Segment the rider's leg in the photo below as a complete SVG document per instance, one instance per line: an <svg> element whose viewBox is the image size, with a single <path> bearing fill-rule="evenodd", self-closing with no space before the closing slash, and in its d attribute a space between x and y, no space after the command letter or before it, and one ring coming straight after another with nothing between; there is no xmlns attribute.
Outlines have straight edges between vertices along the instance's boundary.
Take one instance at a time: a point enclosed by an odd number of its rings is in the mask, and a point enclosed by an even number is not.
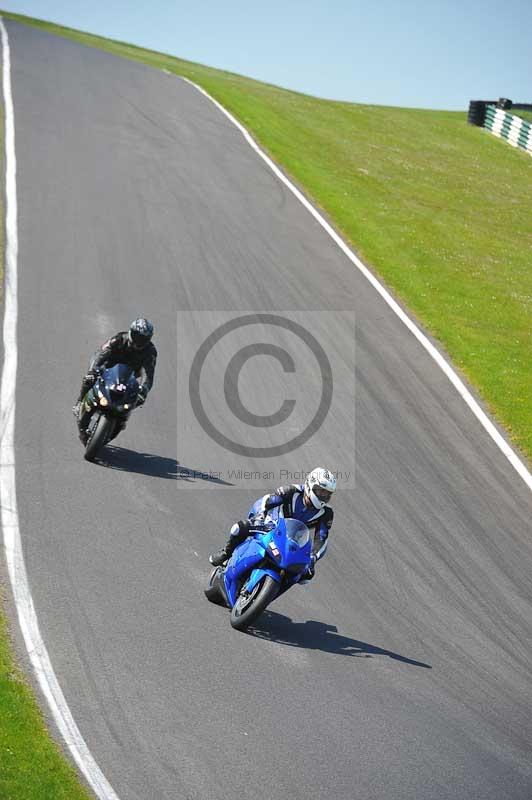
<svg viewBox="0 0 532 800"><path fill-rule="evenodd" d="M74 407L74 413L76 413L76 406L79 412L79 405L83 399L84 396L94 383L94 377L89 377L93 369L94 364L96 356L95 353L90 360L88 365L87 372L84 376L82 380L81 386L78 398Z"/></svg>
<svg viewBox="0 0 532 800"><path fill-rule="evenodd" d="M251 520L247 520L237 522L232 526L228 540L222 549L209 557L209 562L215 566L219 566L229 559L236 547L240 544L250 535L251 529Z"/></svg>

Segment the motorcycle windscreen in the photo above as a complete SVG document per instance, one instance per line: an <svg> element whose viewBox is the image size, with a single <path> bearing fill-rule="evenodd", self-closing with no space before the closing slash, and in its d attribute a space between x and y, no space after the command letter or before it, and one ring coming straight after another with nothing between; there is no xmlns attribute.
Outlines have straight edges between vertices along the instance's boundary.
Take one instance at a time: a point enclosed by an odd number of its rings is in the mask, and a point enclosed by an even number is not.
<svg viewBox="0 0 532 800"><path fill-rule="evenodd" d="M299 520L295 519L283 519L287 538L301 548L305 546L311 539L310 531L306 524Z"/></svg>
<svg viewBox="0 0 532 800"><path fill-rule="evenodd" d="M279 552L279 566L292 573L303 572L311 562L312 538L310 530L302 521L294 519L280 519L272 538L272 542Z"/></svg>
<svg viewBox="0 0 532 800"><path fill-rule="evenodd" d="M104 381L111 400L118 404L131 403L136 397L138 393L138 382L131 367L125 364L118 363L104 371L103 376Z"/></svg>

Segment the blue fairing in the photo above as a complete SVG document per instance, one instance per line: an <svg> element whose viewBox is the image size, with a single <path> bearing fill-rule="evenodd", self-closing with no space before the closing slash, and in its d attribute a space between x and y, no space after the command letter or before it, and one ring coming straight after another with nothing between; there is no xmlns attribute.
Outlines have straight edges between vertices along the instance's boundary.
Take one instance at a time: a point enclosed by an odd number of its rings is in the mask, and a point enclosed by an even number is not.
<svg viewBox="0 0 532 800"><path fill-rule="evenodd" d="M312 546L310 532L304 524L297 520L286 520L280 517L270 531L262 533L258 531L236 548L224 571L224 582L229 602L233 607L244 584L247 591L251 591L263 576L269 575L283 586L282 592L298 581L311 562L311 554Z"/></svg>
<svg viewBox="0 0 532 800"><path fill-rule="evenodd" d="M247 591L251 592L256 585L263 576L268 575L270 576L279 583L281 582L281 578L279 573L271 569L265 567L253 570L246 584Z"/></svg>
<svg viewBox="0 0 532 800"><path fill-rule="evenodd" d="M265 550L259 538L256 539L251 537L245 540L243 544L236 548L225 569L224 580L229 601L233 606L236 601L238 594L239 583L242 575L252 570L256 564L260 563L265 557Z"/></svg>

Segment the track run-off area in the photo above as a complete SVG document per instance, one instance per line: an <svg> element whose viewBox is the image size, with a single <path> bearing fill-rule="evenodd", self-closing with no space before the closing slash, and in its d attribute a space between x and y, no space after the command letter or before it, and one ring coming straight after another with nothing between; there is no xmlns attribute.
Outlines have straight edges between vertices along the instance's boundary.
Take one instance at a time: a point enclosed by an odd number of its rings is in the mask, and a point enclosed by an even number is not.
<svg viewBox="0 0 532 800"><path fill-rule="evenodd" d="M12 22L5 22L10 48L16 158L18 262L14 452L19 529L31 600L59 694L74 724L65 744L88 768L99 797L125 800L250 798L260 791L273 798L350 798L528 800L532 795L532 611L530 490L429 353L287 186L270 169L221 110L187 81ZM235 454L210 438L187 407L190 358L212 329L253 310L285 316L314 335L331 361L335 388L327 418L300 452L280 454L275 467L256 453ZM248 636L231 631L226 610L207 604L202 591L209 574L208 557L257 496L273 489L298 465L320 465L342 468L328 553L309 586L295 588L273 604ZM97 345L141 313L154 320L159 359L153 392L99 465L84 462L70 411L88 358ZM271 363L258 377L241 371L255 415L271 413L280 407L283 370ZM235 403L207 368L202 375L205 408L220 427ZM303 386L300 417L312 416L316 365L309 359L295 378L287 364L284 377L293 394ZM274 444L275 430L256 430L256 446ZM227 363L239 342L225 339L218 356ZM230 439L242 432L242 421L228 425ZM3 526L6 535L5 486L2 482Z"/></svg>

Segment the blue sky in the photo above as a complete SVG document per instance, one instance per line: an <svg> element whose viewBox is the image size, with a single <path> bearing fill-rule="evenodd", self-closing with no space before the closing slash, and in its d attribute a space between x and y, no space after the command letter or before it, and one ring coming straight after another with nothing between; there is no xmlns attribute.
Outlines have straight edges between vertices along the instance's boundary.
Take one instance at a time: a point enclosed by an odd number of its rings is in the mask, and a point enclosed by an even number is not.
<svg viewBox="0 0 532 800"><path fill-rule="evenodd" d="M190 2L153 0L149 3L138 0L17 0L0 0L2 8L129 42L317 96L366 103L442 109L466 109L470 99L494 99L504 95L518 102L532 102L532 0L424 0L328 0L271 0L267 3L239 0L197 0Z"/></svg>

